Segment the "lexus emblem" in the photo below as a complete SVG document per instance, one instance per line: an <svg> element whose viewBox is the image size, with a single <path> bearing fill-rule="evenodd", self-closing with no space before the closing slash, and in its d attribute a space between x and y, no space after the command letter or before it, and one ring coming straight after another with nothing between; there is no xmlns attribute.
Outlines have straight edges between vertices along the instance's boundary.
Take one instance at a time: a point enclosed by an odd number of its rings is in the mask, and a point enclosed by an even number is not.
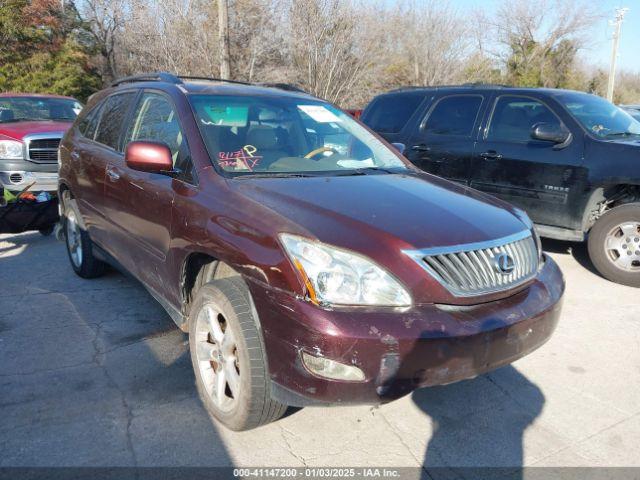
<svg viewBox="0 0 640 480"><path fill-rule="evenodd" d="M501 274L506 275L512 273L515 268L515 261L511 256L506 253L500 253L494 257L494 264L497 272Z"/></svg>

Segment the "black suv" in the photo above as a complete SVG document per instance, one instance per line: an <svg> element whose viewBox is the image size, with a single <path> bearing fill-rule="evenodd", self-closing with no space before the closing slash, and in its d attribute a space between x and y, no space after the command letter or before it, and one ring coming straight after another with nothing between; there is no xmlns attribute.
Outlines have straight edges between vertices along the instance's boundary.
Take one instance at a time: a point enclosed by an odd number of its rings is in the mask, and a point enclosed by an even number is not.
<svg viewBox="0 0 640 480"><path fill-rule="evenodd" d="M535 223L541 236L570 241L588 241L589 254L595 266L602 275L615 282L640 287L640 124L627 113L598 96L568 90L514 88L498 86L466 86L400 89L376 97L365 109L360 119L391 143L400 144L406 157L423 170L497 196L526 210Z"/></svg>

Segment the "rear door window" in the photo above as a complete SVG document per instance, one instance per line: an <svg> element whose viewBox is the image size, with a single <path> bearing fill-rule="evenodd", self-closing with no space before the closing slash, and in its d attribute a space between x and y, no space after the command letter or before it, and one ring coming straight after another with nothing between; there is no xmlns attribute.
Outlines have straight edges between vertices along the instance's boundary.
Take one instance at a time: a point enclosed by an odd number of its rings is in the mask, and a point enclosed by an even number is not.
<svg viewBox="0 0 640 480"><path fill-rule="evenodd" d="M455 95L443 97L439 100L431 110L422 127L423 133L430 135L444 135L466 137L471 137L482 103L483 99L482 95Z"/></svg>
<svg viewBox="0 0 640 480"><path fill-rule="evenodd" d="M117 151L122 151L120 144L120 137L124 123L125 124L130 107L135 97L136 92L125 92L127 93L115 94L108 97L101 108L101 113L98 130L95 136L96 141L112 148Z"/></svg>
<svg viewBox="0 0 640 480"><path fill-rule="evenodd" d="M380 133L397 133L401 131L422 102L425 96L424 92L408 92L382 96L376 99L372 105L363 113L362 121L373 130Z"/></svg>
<svg viewBox="0 0 640 480"><path fill-rule="evenodd" d="M486 139L490 141L521 143L527 143L532 140L531 135L532 128L539 123L547 123L559 127L563 124L554 113L543 103L533 98L513 96L501 96L496 101L487 134Z"/></svg>

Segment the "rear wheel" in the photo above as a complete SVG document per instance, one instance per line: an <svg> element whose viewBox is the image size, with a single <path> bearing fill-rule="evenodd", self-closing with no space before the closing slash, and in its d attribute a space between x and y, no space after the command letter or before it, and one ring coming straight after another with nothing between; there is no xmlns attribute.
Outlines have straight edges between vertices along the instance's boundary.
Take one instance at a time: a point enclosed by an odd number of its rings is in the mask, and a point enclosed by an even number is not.
<svg viewBox="0 0 640 480"><path fill-rule="evenodd" d="M53 225L51 225L51 226L39 229L39 233L43 236L50 236L54 231L55 226Z"/></svg>
<svg viewBox="0 0 640 480"><path fill-rule="evenodd" d="M640 287L640 203L632 203L617 207L604 214L596 223L589 234L588 247L591 260L598 271L606 278L617 283L636 287Z"/></svg>
<svg viewBox="0 0 640 480"><path fill-rule="evenodd" d="M93 255L93 243L86 231L81 228L77 210L71 205L67 205L65 210L64 225L64 234L67 250L71 265L75 273L81 277L88 279L98 277L104 273L106 265Z"/></svg>
<svg viewBox="0 0 640 480"><path fill-rule="evenodd" d="M204 405L210 415L232 430L248 430L278 419L284 414L286 406L270 398L268 374L265 353L248 290L240 276L211 281L201 287L194 298L189 317L189 344L198 390Z"/></svg>

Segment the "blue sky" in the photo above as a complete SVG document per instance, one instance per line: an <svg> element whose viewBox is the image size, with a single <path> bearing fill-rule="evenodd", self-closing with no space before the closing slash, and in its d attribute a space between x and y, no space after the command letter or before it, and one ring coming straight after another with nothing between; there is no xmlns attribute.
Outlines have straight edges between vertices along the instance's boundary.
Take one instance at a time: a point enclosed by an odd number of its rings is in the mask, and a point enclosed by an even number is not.
<svg viewBox="0 0 640 480"><path fill-rule="evenodd" d="M597 0L592 2L605 16L595 24L590 33L590 41L587 49L582 51L581 56L587 63L607 69L610 61L612 28L609 24L609 19L613 19L616 7L629 7L629 11L626 15L622 30L618 62L618 67L627 70L640 73L640 0ZM480 8L490 13L499 0L450 0L450 5L462 13L467 9Z"/></svg>

